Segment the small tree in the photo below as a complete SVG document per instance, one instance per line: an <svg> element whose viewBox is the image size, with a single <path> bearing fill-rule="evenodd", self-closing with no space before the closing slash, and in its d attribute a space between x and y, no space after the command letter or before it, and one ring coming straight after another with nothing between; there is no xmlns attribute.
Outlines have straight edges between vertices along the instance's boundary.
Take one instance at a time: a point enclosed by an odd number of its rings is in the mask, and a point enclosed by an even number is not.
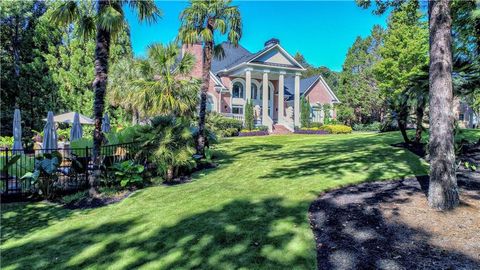
<svg viewBox="0 0 480 270"><path fill-rule="evenodd" d="M254 113L253 104L251 100L248 100L245 106L245 128L249 130L250 132L253 128L254 130Z"/></svg>
<svg viewBox="0 0 480 270"><path fill-rule="evenodd" d="M302 127L307 127L307 128L311 126L311 107L309 101L309 100L304 97L302 97L301 100L301 123Z"/></svg>
<svg viewBox="0 0 480 270"><path fill-rule="evenodd" d="M323 105L324 119L324 124L329 124L331 120L331 112L332 106L329 104L325 104Z"/></svg>

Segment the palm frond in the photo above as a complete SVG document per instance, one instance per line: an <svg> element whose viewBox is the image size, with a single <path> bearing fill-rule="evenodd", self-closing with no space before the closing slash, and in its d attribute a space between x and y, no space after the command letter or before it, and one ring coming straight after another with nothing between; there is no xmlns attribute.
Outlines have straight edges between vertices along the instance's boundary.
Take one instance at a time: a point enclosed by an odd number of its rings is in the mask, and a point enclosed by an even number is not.
<svg viewBox="0 0 480 270"><path fill-rule="evenodd" d="M144 0L138 1L134 0L130 0L129 3L130 7L131 7L137 11L137 14L139 21L146 21L149 23L154 23L163 16L162 11L158 8L153 0Z"/></svg>
<svg viewBox="0 0 480 270"><path fill-rule="evenodd" d="M73 1L64 1L54 8L50 14L49 19L52 22L57 25L63 26L75 22L79 16L79 10L77 2Z"/></svg>

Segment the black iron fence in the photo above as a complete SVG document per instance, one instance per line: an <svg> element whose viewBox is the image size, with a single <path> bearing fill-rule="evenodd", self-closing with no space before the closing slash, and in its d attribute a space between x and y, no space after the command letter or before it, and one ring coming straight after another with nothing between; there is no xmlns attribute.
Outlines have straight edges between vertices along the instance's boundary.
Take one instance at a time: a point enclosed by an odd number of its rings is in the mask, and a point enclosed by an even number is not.
<svg viewBox="0 0 480 270"><path fill-rule="evenodd" d="M91 147L79 148L73 148L65 147L66 148L32 150L20 152L14 149L0 149L0 193L3 197L12 195L19 196L30 194L35 188L31 180L27 178L22 178L26 173L34 171L36 162L40 162L40 158L43 154L57 152L62 156L56 171L56 189L64 192L86 189L88 186L88 180L94 169L92 155L93 152ZM142 142L127 143L112 145L105 145L101 147L100 157L102 162L100 169L105 172L109 170L114 164L128 160L134 160L141 164L146 164L146 156L142 150Z"/></svg>

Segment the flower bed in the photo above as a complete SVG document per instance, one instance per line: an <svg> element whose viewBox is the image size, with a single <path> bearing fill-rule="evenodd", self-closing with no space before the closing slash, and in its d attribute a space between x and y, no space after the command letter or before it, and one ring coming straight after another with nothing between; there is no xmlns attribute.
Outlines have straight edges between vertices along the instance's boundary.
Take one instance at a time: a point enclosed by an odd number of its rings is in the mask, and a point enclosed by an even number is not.
<svg viewBox="0 0 480 270"><path fill-rule="evenodd" d="M256 131L251 131L241 132L237 135L240 137L255 136L264 136L269 135L268 131L258 130Z"/></svg>
<svg viewBox="0 0 480 270"><path fill-rule="evenodd" d="M324 130L318 129L298 129L293 133L298 134L314 134L321 135L328 134L330 133Z"/></svg>

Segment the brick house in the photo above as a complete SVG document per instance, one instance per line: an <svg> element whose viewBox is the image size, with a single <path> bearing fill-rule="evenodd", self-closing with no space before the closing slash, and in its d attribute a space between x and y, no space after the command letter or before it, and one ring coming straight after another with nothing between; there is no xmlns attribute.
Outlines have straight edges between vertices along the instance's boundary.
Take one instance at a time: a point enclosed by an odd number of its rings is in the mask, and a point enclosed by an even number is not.
<svg viewBox="0 0 480 270"><path fill-rule="evenodd" d="M300 97L307 97L312 107L312 121L323 122L323 114L322 105L330 103L332 109L330 113L332 118L337 117L333 105L340 102L320 74L306 78L302 78L302 73L306 70L293 57L280 46L279 40L271 39L264 43L264 48L258 52L252 53L240 45L236 47L227 42L221 44L226 56L222 58L213 58L212 63L207 102L207 110L217 112L240 120L244 119L244 108L247 100L251 99L254 106L256 124L266 125L271 132L275 125L293 131L295 126L300 126ZM186 52L193 54L197 60L196 64L192 73L192 77L201 78L202 72L203 58L201 43L182 47L182 55Z"/></svg>

